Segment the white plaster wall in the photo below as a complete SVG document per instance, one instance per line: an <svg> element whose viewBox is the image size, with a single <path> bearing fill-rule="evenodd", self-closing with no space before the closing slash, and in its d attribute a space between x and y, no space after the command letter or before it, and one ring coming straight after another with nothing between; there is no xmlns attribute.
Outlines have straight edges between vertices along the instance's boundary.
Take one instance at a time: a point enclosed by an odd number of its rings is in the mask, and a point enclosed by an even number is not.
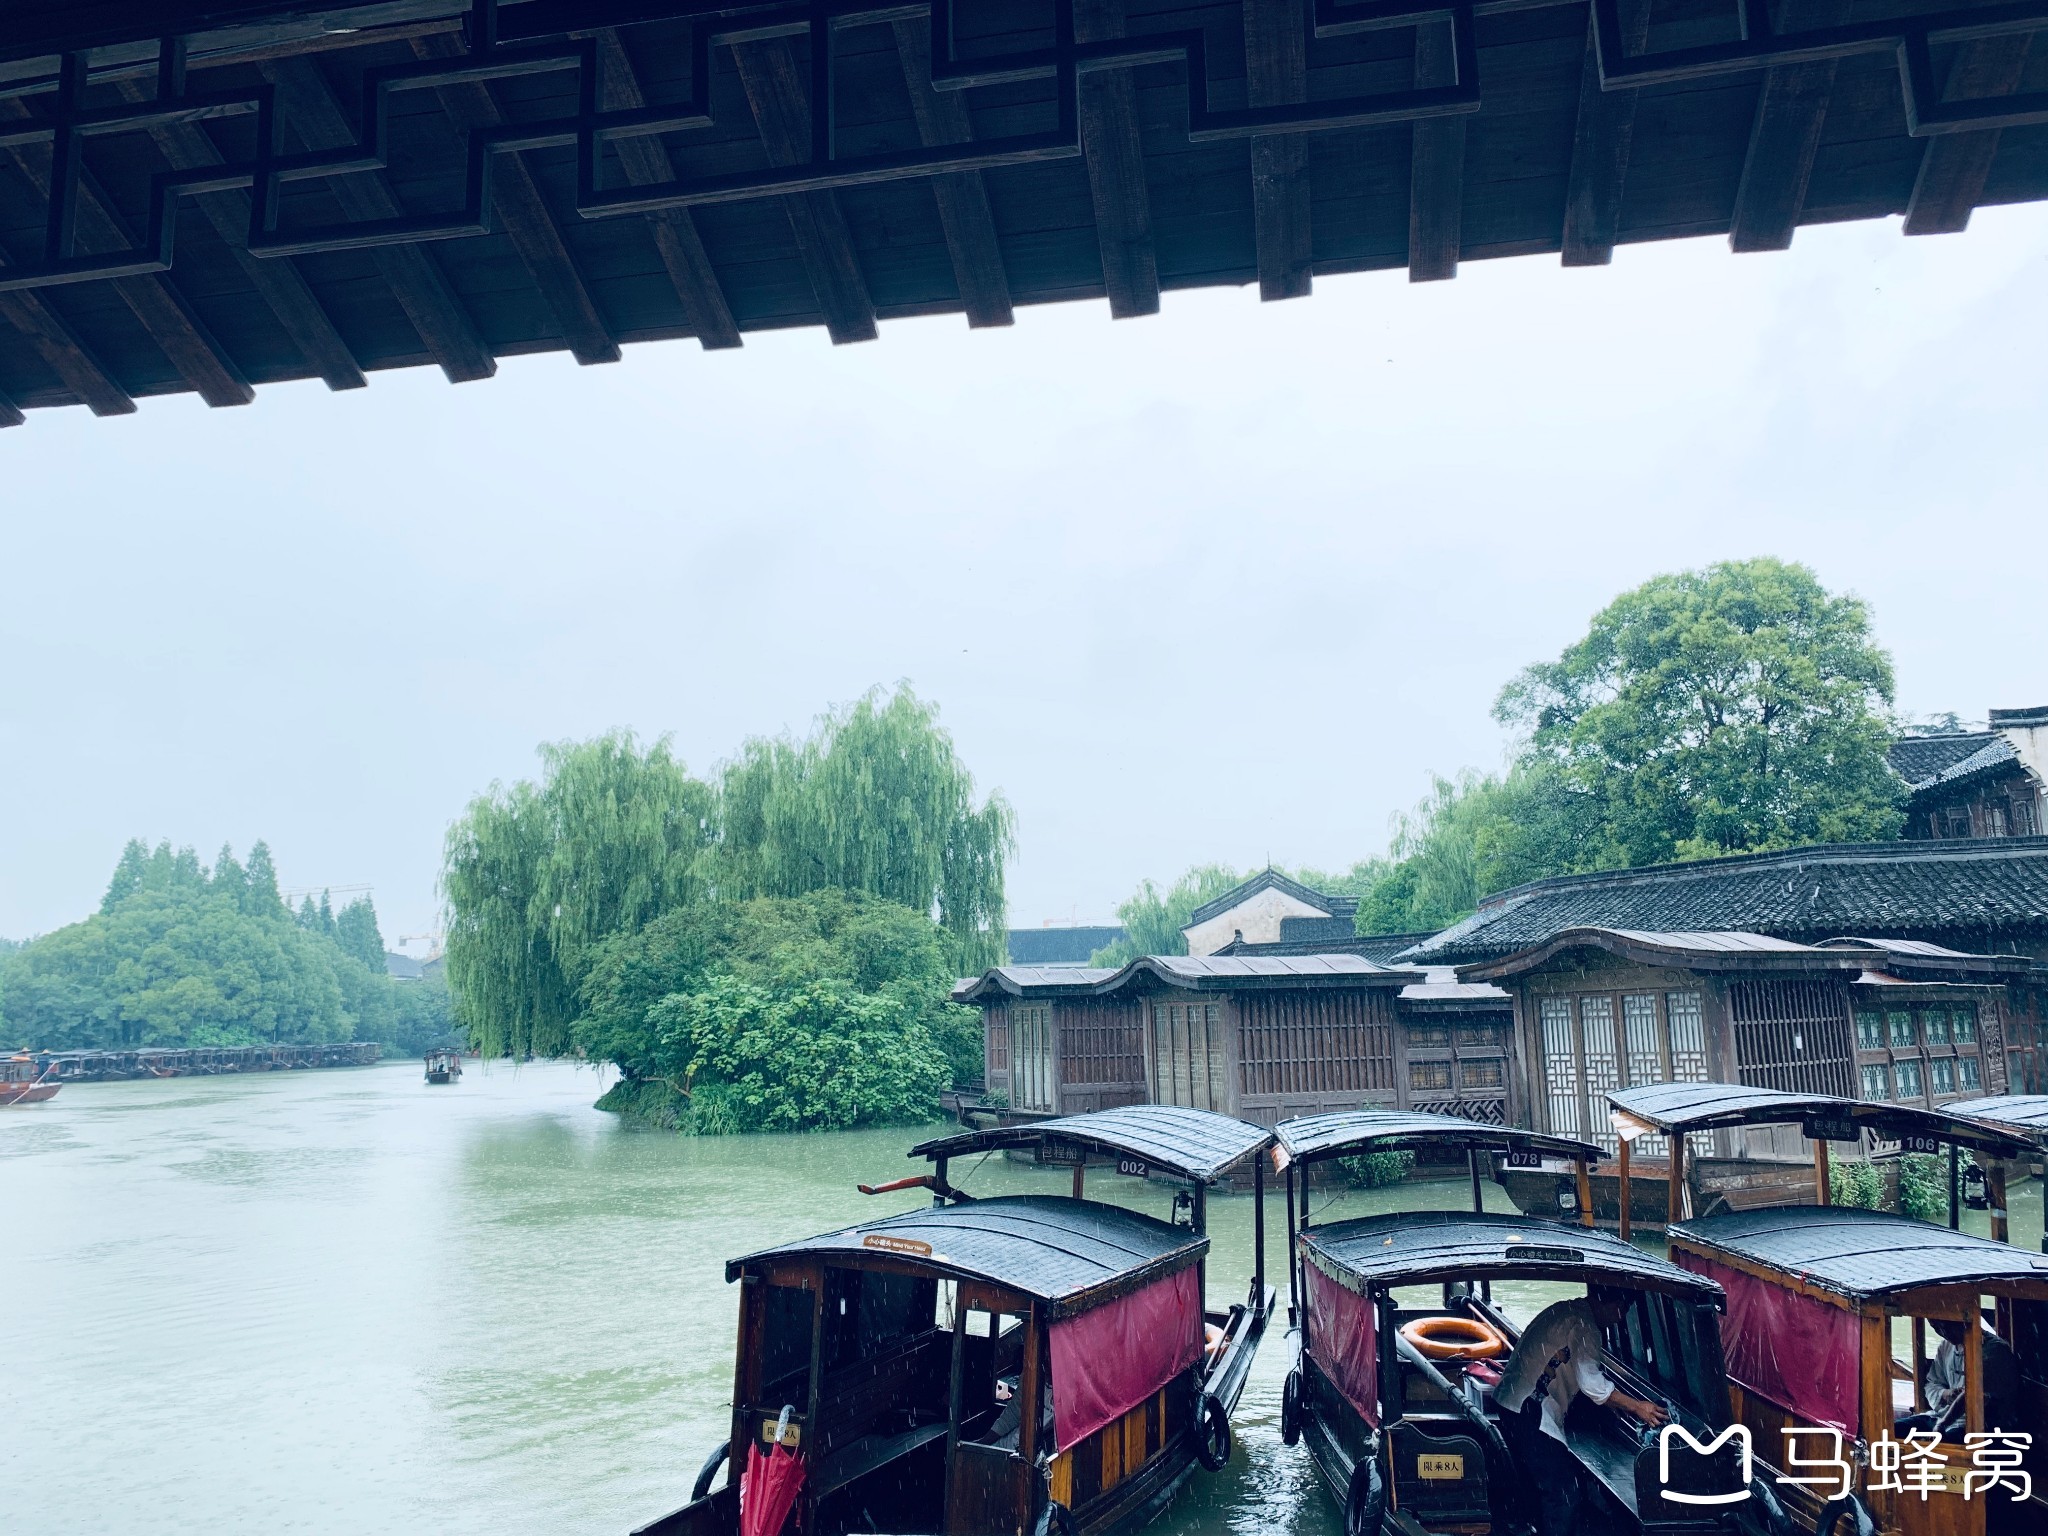
<svg viewBox="0 0 2048 1536"><path fill-rule="evenodd" d="M1231 943L1240 931L1246 942L1267 943L1280 941L1280 921L1285 917L1319 917L1328 915L1325 911L1275 888L1268 887L1236 906L1200 924L1192 925L1182 930L1190 956L1209 955Z"/></svg>
<svg viewBox="0 0 2048 1536"><path fill-rule="evenodd" d="M2001 727L2001 732L2012 745L2023 763L2032 775L2037 785L2048 785L2048 726Z"/></svg>

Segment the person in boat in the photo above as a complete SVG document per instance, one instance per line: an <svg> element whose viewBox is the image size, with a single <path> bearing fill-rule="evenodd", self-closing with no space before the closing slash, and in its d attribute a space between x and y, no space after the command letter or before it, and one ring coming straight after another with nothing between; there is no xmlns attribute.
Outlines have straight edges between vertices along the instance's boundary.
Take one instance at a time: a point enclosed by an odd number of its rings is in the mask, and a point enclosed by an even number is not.
<svg viewBox="0 0 2048 1536"><path fill-rule="evenodd" d="M1510 1356L1493 1399L1502 1411L1502 1427L1521 1469L1535 1486L1540 1536L1573 1536L1580 1528L1581 1489L1578 1462L1567 1449L1565 1422L1577 1398L1620 1410L1650 1429L1661 1426L1668 1416L1660 1406L1622 1392L1603 1370L1603 1330L1621 1325L1626 1316L1627 1296L1597 1285L1582 1299L1560 1301L1539 1312L1522 1334Z"/></svg>
<svg viewBox="0 0 2048 1536"><path fill-rule="evenodd" d="M998 1377L993 1394L1000 1410L991 1427L988 1443L1014 1450L1018 1444L1023 1414L1019 1377L1015 1372ZM1043 1392L1043 1422L1046 1433L1050 1434L1053 1421L1051 1384L1048 1374Z"/></svg>
<svg viewBox="0 0 2048 1536"><path fill-rule="evenodd" d="M1923 1372L1925 1411L1904 1415L1897 1420L1896 1431L1954 1428L1953 1420L1959 1420L1965 1389L1965 1322L1930 1318L1929 1323L1942 1340ZM2017 1423L2021 1410L2021 1372L2018 1357L2009 1343L1987 1328L1981 1338L1985 1420L1988 1426L1999 1427Z"/></svg>

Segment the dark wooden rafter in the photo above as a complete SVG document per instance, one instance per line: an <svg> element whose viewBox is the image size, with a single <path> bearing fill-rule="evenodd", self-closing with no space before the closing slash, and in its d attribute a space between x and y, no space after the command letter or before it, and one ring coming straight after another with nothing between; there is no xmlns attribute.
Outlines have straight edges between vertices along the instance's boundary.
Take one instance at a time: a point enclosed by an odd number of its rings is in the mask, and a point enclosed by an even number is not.
<svg viewBox="0 0 2048 1536"><path fill-rule="evenodd" d="M1306 135L1257 135L1250 143L1256 248L1262 301L1307 297L1312 291L1311 193ZM1255 106L1297 105L1306 99L1307 28L1303 0L1244 0L1244 18L1248 104Z"/></svg>
<svg viewBox="0 0 2048 1536"><path fill-rule="evenodd" d="M501 152L492 170L492 221L510 240L557 320L569 351L581 365L618 362L620 349L579 272L539 188L520 152ZM460 128L470 131L499 127L505 120L489 85L481 81L469 81L437 88L443 108ZM416 57L426 61L461 55L463 48L452 36L442 34L416 38L411 45Z"/></svg>
<svg viewBox="0 0 2048 1536"><path fill-rule="evenodd" d="M1105 287L1113 317L1119 318L1156 313L1160 306L1160 281L1151 221L1136 84L1129 68L1084 73L1078 84L1079 124L1097 230ZM1075 29L1078 42L1104 41L1126 35L1124 0L1075 0Z"/></svg>
<svg viewBox="0 0 2048 1536"><path fill-rule="evenodd" d="M1460 114L1414 122L1412 129L1409 238L1409 277L1412 282L1444 280L1455 277L1461 249L1467 118ZM1414 83L1419 87L1453 84L1456 76L1452 24L1448 18L1419 25L1415 34Z"/></svg>
<svg viewBox="0 0 2048 1536"><path fill-rule="evenodd" d="M1928 139L1904 220L1904 233L1914 235L1962 232L1981 197L2000 143L2001 130L1995 129L1935 135ZM2010 95L2018 88L2027 61L2032 34L1977 38L1960 43L1945 86L1944 99L1949 101Z"/></svg>
<svg viewBox="0 0 2048 1536"><path fill-rule="evenodd" d="M131 414L137 409L134 399L42 296L33 292L0 292L0 316L27 340L67 390L98 416Z"/></svg>
<svg viewBox="0 0 2048 1536"><path fill-rule="evenodd" d="M1618 236L1621 204L1633 141L1638 95L1636 89L1602 89L1594 20L1589 16L1561 242L1561 259L1564 266L1608 265ZM1628 52L1640 51L1647 43L1650 6L1647 0L1625 0L1620 9L1623 36Z"/></svg>
<svg viewBox="0 0 2048 1536"><path fill-rule="evenodd" d="M426 348L452 383L490 378L496 371L495 360L433 257L417 244L373 247L370 255ZM313 59L303 57L270 61L263 66L264 78L277 89L280 115L291 124L309 149L326 149L356 142L357 136L330 84ZM364 221L397 217L404 211L381 171L332 177L327 184L346 217Z"/></svg>
<svg viewBox="0 0 2048 1536"><path fill-rule="evenodd" d="M1836 60L1824 60L1767 69L1760 86L1747 153L1730 222L1729 244L1736 253L1789 249L1804 202L1836 75ZM1834 26L1848 21L1848 0L1787 0L1786 30Z"/></svg>
<svg viewBox="0 0 2048 1536"><path fill-rule="evenodd" d="M4 394L0 394L0 428L22 426L26 418L18 406Z"/></svg>
<svg viewBox="0 0 2048 1536"><path fill-rule="evenodd" d="M246 192L233 190L199 195L194 200L247 277L317 375L333 390L365 387L367 380L358 362L294 263L288 258L262 259L247 252L247 237L250 221L250 198ZM195 170L219 165L225 159L198 122L175 122L153 125L151 136L173 170ZM122 80L116 88L132 104L149 100L153 93L140 80Z"/></svg>
<svg viewBox="0 0 2048 1536"><path fill-rule="evenodd" d="M836 345L874 339L877 333L874 309L851 233L833 191L816 189L782 197L802 265L810 279L829 336ZM738 70L770 163L779 167L808 160L811 146L810 106L806 83L788 38L742 41L734 45Z"/></svg>
<svg viewBox="0 0 2048 1536"><path fill-rule="evenodd" d="M210 406L221 407L248 404L254 399L254 388L164 273L113 279L111 285L184 382ZM81 251L132 250L137 238L116 205L89 171L80 171L76 232ZM6 156L45 200L50 194L51 165L47 147L9 146ZM0 100L0 121L19 121L32 115L21 101Z"/></svg>
<svg viewBox="0 0 2048 1536"><path fill-rule="evenodd" d="M930 179L966 317L971 327L1010 325L1014 318L1011 294L984 181L979 171L942 173ZM931 53L929 20L924 18L897 18L892 25L921 142L928 147L970 142L974 136L969 113L959 91L939 91L931 85Z"/></svg>
<svg viewBox="0 0 2048 1536"><path fill-rule="evenodd" d="M673 208L646 216L659 254L700 345L706 350L739 347L742 338L690 210ZM597 32L602 109L609 111L640 109L647 102L636 67L616 29ZM636 185L661 184L675 179L673 162L657 135L624 135L612 141L627 179Z"/></svg>

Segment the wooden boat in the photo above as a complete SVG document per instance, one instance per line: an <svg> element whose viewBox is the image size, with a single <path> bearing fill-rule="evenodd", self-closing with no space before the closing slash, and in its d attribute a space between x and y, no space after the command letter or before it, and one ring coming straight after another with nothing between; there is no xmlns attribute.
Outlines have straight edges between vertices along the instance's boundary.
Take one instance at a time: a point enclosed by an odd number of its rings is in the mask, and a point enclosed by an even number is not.
<svg viewBox="0 0 2048 1536"><path fill-rule="evenodd" d="M1812 1179L1810 1167L1803 1162L1751 1157L1700 1157L1691 1158L1686 1171L1693 1184L1693 1204L1702 1213L1800 1203L1811 1199ZM1661 1229L1668 1205L1668 1161L1636 1158L1631 1167L1631 1230ZM1554 1217L1570 1187L1564 1175L1509 1166L1502 1169L1497 1178L1518 1207L1527 1214ZM1595 1163L1590 1171L1592 1207L1596 1226L1620 1227L1620 1166L1612 1159Z"/></svg>
<svg viewBox="0 0 2048 1536"><path fill-rule="evenodd" d="M2035 1144L2032 1166L2036 1173L2042 1173L2044 1160L2048 1160L2048 1095L2001 1095L1948 1103L1943 1107L1947 1113L1988 1121L2032 1138ZM2048 1250L2048 1233L2044 1233L2044 1250Z"/></svg>
<svg viewBox="0 0 2048 1536"><path fill-rule="evenodd" d="M425 1082L434 1085L447 1085L459 1080L462 1072L460 1051L451 1049L434 1049L425 1054Z"/></svg>
<svg viewBox="0 0 2048 1536"><path fill-rule="evenodd" d="M1628 1323L1607 1340L1605 1367L1622 1391L1663 1404L1698 1446L1711 1446L1732 1417L1719 1363L1719 1286L1592 1227L1591 1202L1579 1199L1557 1219L1483 1212L1482 1159L1565 1164L1582 1191L1598 1148L1575 1140L1431 1115L1361 1111L1283 1121L1275 1131L1288 1182L1295 1361L1282 1397L1282 1440L1305 1445L1321 1479L1343 1509L1347 1536L1515 1533L1533 1527L1532 1476L1511 1447L1482 1362L1504 1363L1520 1333L1492 1301L1492 1286L1503 1280L1539 1280L1597 1289L1626 1300ZM1659 1441L1616 1410L1582 1402L1569 1421L1567 1446L1588 1492L1584 1530L1716 1536L1733 1528L1722 1504L1690 1504L1665 1495L1756 1498L1735 1455L1724 1447L1700 1455L1681 1445L1666 1479ZM1472 1213L1383 1213L1310 1228L1305 1197L1311 1165L1331 1158L1396 1149L1465 1152L1471 1173ZM1748 1523L1767 1531L1776 1502L1764 1489ZM1432 1335L1454 1330L1475 1340L1462 1348L1431 1351ZM1419 1304L1410 1288L1441 1286L1439 1306Z"/></svg>
<svg viewBox="0 0 2048 1536"><path fill-rule="evenodd" d="M39 1064L36 1058L26 1053L0 1058L0 1107L32 1104L47 1100L59 1092L56 1063L52 1062Z"/></svg>
<svg viewBox="0 0 2048 1536"><path fill-rule="evenodd" d="M2030 1137L1981 1116L1721 1084L1668 1084L1607 1095L1623 1134L1664 1133L1682 1167L1690 1137L1764 1126L1795 1126L1814 1148L1814 1203L1698 1216L1677 1210L1687 1193L1683 1179L1673 1186L1667 1236L1675 1263L1724 1287L1731 1303L1722 1342L1738 1421L1750 1434L1758 1463L1773 1477L1811 1475L1789 1464L1794 1451L1808 1464L1848 1445L1831 1490L1786 1482L1785 1505L1802 1528L1828 1536L1840 1531L1902 1536L2019 1536L2048 1529L2048 1439L2048 1257L2024 1253L2005 1242L2004 1169L2031 1151ZM1831 1144L1946 1154L1950 1171L1949 1225L1828 1204ZM2033 1484L2030 1497L2015 1499L2011 1488L1968 1495L1975 1451L1965 1438L1991 1430L2032 1437L2014 1453ZM1927 1416L1928 1329L1957 1326L1964 1386L1949 1411ZM1992 1188L1993 1238L1960 1231L1960 1155L1975 1155ZM1986 1359L1995 1352L2010 1360L2009 1397L1988 1421ZM1911 1447L1925 1475L1872 1467L1876 1441ZM1926 1437L1917 1448L1906 1438L1910 1427ZM1909 1338L1909 1358L1894 1357Z"/></svg>
<svg viewBox="0 0 2048 1536"><path fill-rule="evenodd" d="M1272 1308L1261 1245L1246 1301L1215 1313L1205 1309L1207 1190L1235 1169L1262 1164L1271 1133L1219 1115L1168 1106L1142 1106L951 1136L912 1149L932 1171L864 1191L929 1188L933 1205L731 1260L726 1278L742 1283L730 1437L707 1460L688 1506L643 1527L636 1536L729 1536L739 1530L740 1491L779 1482L802 1536L868 1531L979 1536L1136 1531L1159 1513L1198 1464L1220 1470L1231 1454L1230 1418ZM1039 1162L1072 1169L1072 1194L971 1198L948 1182L948 1165L968 1154L1028 1148ZM1093 1167L1172 1186L1167 1220L1085 1196L1085 1180ZM711 1489L721 1463L730 1468L724 1487Z"/></svg>

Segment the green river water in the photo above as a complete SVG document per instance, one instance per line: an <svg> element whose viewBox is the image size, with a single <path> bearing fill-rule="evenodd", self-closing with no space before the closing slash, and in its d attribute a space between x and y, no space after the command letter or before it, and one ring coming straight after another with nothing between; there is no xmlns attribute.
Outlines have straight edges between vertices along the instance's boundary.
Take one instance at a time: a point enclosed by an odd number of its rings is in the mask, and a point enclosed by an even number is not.
<svg viewBox="0 0 2048 1536"><path fill-rule="evenodd" d="M608 1081L590 1068L469 1064L458 1086L429 1089L414 1062L365 1069L69 1087L45 1105L0 1112L0 1178L7 1192L0 1297L11 1340L0 1382L0 1529L44 1536L113 1531L249 1536L265 1533L586 1533L615 1536L681 1503L707 1450L725 1430L736 1308L722 1271L727 1257L916 1203L916 1193L866 1199L852 1185L906 1173L911 1131L694 1140L631 1128L589 1107ZM1289 1342L1275 1325L1237 1414L1238 1450L1223 1473L1196 1475L1155 1532L1335 1534L1341 1522L1299 1451L1281 1446L1276 1419ZM1251 1271L1251 1199L1212 1200L1211 1300L1241 1298ZM1412 1186L1339 1199L1319 1219L1378 1208L1458 1205L1464 1190ZM1064 1189L1067 1176L989 1161L963 1180L972 1191ZM1167 1214L1166 1189L1098 1174L1089 1193ZM2028 1184L2015 1200L2020 1240L2039 1242L2039 1186ZM1283 1275L1284 1214L1274 1202L1268 1261ZM1546 1298L1527 1287L1506 1305L1525 1316Z"/></svg>

